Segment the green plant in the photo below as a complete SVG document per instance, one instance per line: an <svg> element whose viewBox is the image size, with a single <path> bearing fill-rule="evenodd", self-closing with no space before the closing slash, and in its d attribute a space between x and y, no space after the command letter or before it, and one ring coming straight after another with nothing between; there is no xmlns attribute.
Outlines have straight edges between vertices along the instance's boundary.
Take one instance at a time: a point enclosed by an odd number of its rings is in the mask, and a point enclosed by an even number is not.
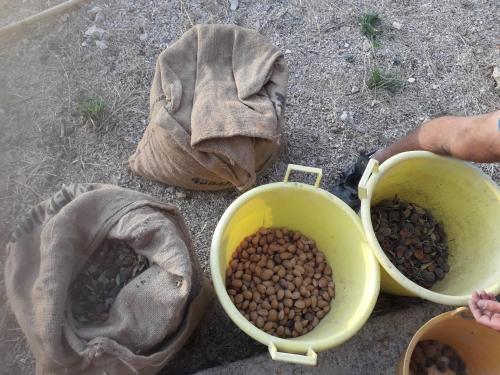
<svg viewBox="0 0 500 375"><path fill-rule="evenodd" d="M90 120L94 123L95 121L99 120L105 109L106 105L104 99L97 95L93 93L83 93L79 95L76 101L76 112L85 119Z"/></svg>
<svg viewBox="0 0 500 375"><path fill-rule="evenodd" d="M378 14L374 12L367 12L360 17L359 20L361 31L361 33L369 39L372 43L375 48L379 47L380 45L376 39L376 35L380 32L375 26L380 23L380 18Z"/></svg>
<svg viewBox="0 0 500 375"><path fill-rule="evenodd" d="M371 75L369 81L368 79L367 85L370 89L381 88L386 89L391 92L396 92L403 85L402 81L388 74L377 68L376 68L371 71Z"/></svg>

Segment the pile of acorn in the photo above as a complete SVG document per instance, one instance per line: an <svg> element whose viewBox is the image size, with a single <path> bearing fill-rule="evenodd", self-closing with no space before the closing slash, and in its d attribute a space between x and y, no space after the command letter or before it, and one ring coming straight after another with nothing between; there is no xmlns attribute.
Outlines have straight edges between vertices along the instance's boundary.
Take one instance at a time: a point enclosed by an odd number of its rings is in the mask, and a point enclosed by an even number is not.
<svg viewBox="0 0 500 375"><path fill-rule="evenodd" d="M442 223L437 222L429 212L416 204L407 202L396 197L392 199L384 200L371 207L371 220L378 242L392 263L408 278L414 282L426 288L431 288L437 281L441 280L450 269L448 262L448 251L447 236Z"/></svg>

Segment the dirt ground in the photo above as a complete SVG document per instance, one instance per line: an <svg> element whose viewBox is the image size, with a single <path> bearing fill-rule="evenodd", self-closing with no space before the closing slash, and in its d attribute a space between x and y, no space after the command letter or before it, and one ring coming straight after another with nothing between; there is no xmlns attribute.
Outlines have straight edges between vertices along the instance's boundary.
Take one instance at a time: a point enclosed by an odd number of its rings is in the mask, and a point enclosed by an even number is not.
<svg viewBox="0 0 500 375"><path fill-rule="evenodd" d="M148 122L148 94L156 57L195 23L233 23L259 31L283 50L290 69L285 128L289 146L283 156L259 178L259 184L281 180L288 163L322 167L325 175L322 185L327 190L337 175L353 161L359 151L376 149L390 143L427 119L445 113L471 115L500 108L500 91L495 89L491 71L500 61L498 16L495 1L389 0L379 1L273 0L261 1L241 0L237 9L232 11L225 0L98 0L87 2L79 9L33 27L23 33L0 41L0 243L2 249L15 222L33 205L58 190L64 182L104 182L142 191L179 207L188 222L203 271L209 273L208 256L212 233L223 211L239 194L234 190L219 192L193 192L167 186L130 175L126 169L126 161L133 152ZM186 374L246 357L265 349L241 333L215 303L198 332L164 373ZM6 254L2 251L0 258L0 351L3 359L0 374L33 374L34 361L5 299L3 283L3 262ZM56 4L61 0L0 0L0 27ZM76 103L80 93L93 93L102 97L107 105L104 114L93 124L78 116ZM378 12L381 18L379 48L372 48L359 31L358 17L369 9ZM369 89L366 83L373 68L380 68L403 80L404 86L396 93ZM480 167L496 181L500 181L500 169L497 163ZM86 32L93 24L105 31L86 37ZM89 11L97 6L103 8L100 17Z"/></svg>

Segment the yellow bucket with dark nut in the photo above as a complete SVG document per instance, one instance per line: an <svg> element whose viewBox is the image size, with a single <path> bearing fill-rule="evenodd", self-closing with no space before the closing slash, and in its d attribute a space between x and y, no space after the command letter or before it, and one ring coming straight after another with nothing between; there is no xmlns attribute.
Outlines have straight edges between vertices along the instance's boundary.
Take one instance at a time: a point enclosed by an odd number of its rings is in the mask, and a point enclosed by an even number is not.
<svg viewBox="0 0 500 375"><path fill-rule="evenodd" d="M424 151L403 152L390 158L379 166L375 159L371 159L358 186L358 192L361 202L360 216L368 240L381 267L381 289L386 292L399 295L415 296L441 304L452 305L465 305L475 290L485 290L497 295L500 291L500 189L490 178L477 168L466 162ZM436 220L443 223L448 240L450 272L430 289L420 286L404 276L388 258L379 244L374 232L370 214L371 206L385 199L391 199L395 196L418 205L428 210Z"/></svg>

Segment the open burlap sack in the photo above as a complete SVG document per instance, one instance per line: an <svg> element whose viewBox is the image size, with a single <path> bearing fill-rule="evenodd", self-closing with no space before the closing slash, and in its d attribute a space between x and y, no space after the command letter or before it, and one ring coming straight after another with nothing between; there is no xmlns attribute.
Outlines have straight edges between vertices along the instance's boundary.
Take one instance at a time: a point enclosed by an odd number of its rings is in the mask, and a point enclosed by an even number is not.
<svg viewBox="0 0 500 375"><path fill-rule="evenodd" d="M33 208L28 218L21 223L7 247L9 252L5 270L7 295L11 306L37 360L36 367L37 374L73 374L98 375L156 374L185 342L197 324L211 295L211 288L201 272L193 251L188 230L175 207L163 204L144 194L110 185L90 184L65 186L50 199ZM91 254L106 239L123 240L138 253L148 258L150 267L122 288L118 294L104 323L81 323L73 319L69 294L70 285Z"/></svg>
<svg viewBox="0 0 500 375"><path fill-rule="evenodd" d="M274 160L283 144L282 123L288 76L288 68L280 51L256 32L233 25L198 25L186 32L178 41L161 53L158 59L150 95L150 122L134 154L129 158L129 167L135 173L154 180L191 189L218 190L235 186L241 190L249 189L255 182L256 174Z"/></svg>

